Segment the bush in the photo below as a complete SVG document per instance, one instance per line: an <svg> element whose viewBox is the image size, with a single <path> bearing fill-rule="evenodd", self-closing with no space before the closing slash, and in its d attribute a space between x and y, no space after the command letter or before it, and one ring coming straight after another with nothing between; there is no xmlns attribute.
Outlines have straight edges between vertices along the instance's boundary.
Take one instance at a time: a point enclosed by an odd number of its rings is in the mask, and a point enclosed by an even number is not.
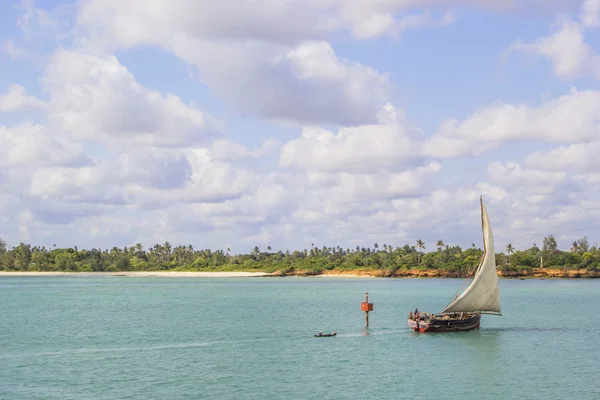
<svg viewBox="0 0 600 400"><path fill-rule="evenodd" d="M588 265L586 269L589 271L600 271L600 262L597 262L597 261Z"/></svg>

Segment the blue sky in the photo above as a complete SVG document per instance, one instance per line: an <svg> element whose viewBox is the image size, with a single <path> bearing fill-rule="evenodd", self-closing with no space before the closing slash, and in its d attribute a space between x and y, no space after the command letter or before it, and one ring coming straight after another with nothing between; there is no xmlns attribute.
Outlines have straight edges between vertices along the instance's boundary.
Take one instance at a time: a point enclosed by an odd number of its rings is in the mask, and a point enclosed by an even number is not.
<svg viewBox="0 0 600 400"><path fill-rule="evenodd" d="M247 10L238 3L244 19L216 1L157 1L154 8L136 9L116 0L6 2L0 6L0 155L3 169L0 236L14 244L22 241L98 247L169 241L216 248L233 247L244 252L255 245L302 249L311 243L352 247L376 241L400 245L421 238L428 242L440 239L465 246L478 239L477 198L484 194L501 249L509 242L522 249L552 232L564 248L582 234L592 237L600 209L595 201L596 147L600 124L598 1L535 1L512 3L431 0L425 9L410 7L417 2L288 1L281 8L271 8L272 0Z"/></svg>

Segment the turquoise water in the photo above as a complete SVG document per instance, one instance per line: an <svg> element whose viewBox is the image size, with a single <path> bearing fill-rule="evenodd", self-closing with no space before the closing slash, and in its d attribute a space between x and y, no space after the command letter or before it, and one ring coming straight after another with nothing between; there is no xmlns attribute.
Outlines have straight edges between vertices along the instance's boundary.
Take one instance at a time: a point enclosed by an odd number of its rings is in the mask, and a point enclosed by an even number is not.
<svg viewBox="0 0 600 400"><path fill-rule="evenodd" d="M600 304L600 280L501 280L503 317L483 316L480 331L439 334L416 334L406 327L406 315L417 306L424 311L440 311L465 281L445 279L235 278L34 277L0 277L0 399L344 399L568 399L600 399L600 389L597 383L600 370L600 333L595 321ZM364 329L364 316L359 307L367 290L374 305L369 330ZM318 330L339 332L336 338L312 338Z"/></svg>

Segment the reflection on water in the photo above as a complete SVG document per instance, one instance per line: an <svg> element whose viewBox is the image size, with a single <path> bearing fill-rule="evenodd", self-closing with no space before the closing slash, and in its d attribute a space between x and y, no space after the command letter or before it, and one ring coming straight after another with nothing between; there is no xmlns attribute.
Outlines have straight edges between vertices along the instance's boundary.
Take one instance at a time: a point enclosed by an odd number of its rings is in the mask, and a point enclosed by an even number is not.
<svg viewBox="0 0 600 400"><path fill-rule="evenodd" d="M543 332L564 331L578 331L579 329L568 327L539 327L517 326L509 326L505 327L488 328L484 331L495 332Z"/></svg>
<svg viewBox="0 0 600 400"><path fill-rule="evenodd" d="M465 332L467 335L456 335L461 340L465 347L465 350L477 353L485 353L485 358L489 359L490 355L495 355L499 354L501 347L501 338L502 332L498 331L478 330Z"/></svg>
<svg viewBox="0 0 600 400"><path fill-rule="evenodd" d="M184 349L198 347L207 347L212 344L209 342L200 342L198 343L177 343L160 345L146 346L131 346L99 348L79 348L62 351L44 352L37 353L5 354L0 354L0 359L31 357L59 356L90 353L110 353L133 352L151 351L177 349Z"/></svg>

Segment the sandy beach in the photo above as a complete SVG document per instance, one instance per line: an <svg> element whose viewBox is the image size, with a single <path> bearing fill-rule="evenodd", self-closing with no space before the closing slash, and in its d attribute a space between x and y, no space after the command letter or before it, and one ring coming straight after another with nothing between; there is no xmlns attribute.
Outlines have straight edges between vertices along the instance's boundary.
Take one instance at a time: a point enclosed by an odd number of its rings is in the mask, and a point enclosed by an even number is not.
<svg viewBox="0 0 600 400"><path fill-rule="evenodd" d="M215 278L234 277L254 277L277 276L276 274L261 272L226 272L186 271L130 271L108 272L72 272L50 271L0 271L0 277L7 276L114 276L137 277L211 277ZM317 278L371 278L376 276L363 273L340 273L327 271L322 274L307 276Z"/></svg>
<svg viewBox="0 0 600 400"><path fill-rule="evenodd" d="M5 276L115 276L138 277L219 277L256 277L269 276L272 274L261 272L209 272L157 271L139 271L117 272L74 272L44 271L29 272L21 271L0 271L0 277Z"/></svg>
<svg viewBox="0 0 600 400"><path fill-rule="evenodd" d="M138 277L211 277L215 278L234 277L258 277L273 276L274 274L262 272L220 272L168 271L139 271L117 272L72 272L50 271L0 271L0 277L7 276L115 276ZM349 273L325 273L323 274L308 276L316 278L364 278L375 277L370 275L355 274Z"/></svg>

